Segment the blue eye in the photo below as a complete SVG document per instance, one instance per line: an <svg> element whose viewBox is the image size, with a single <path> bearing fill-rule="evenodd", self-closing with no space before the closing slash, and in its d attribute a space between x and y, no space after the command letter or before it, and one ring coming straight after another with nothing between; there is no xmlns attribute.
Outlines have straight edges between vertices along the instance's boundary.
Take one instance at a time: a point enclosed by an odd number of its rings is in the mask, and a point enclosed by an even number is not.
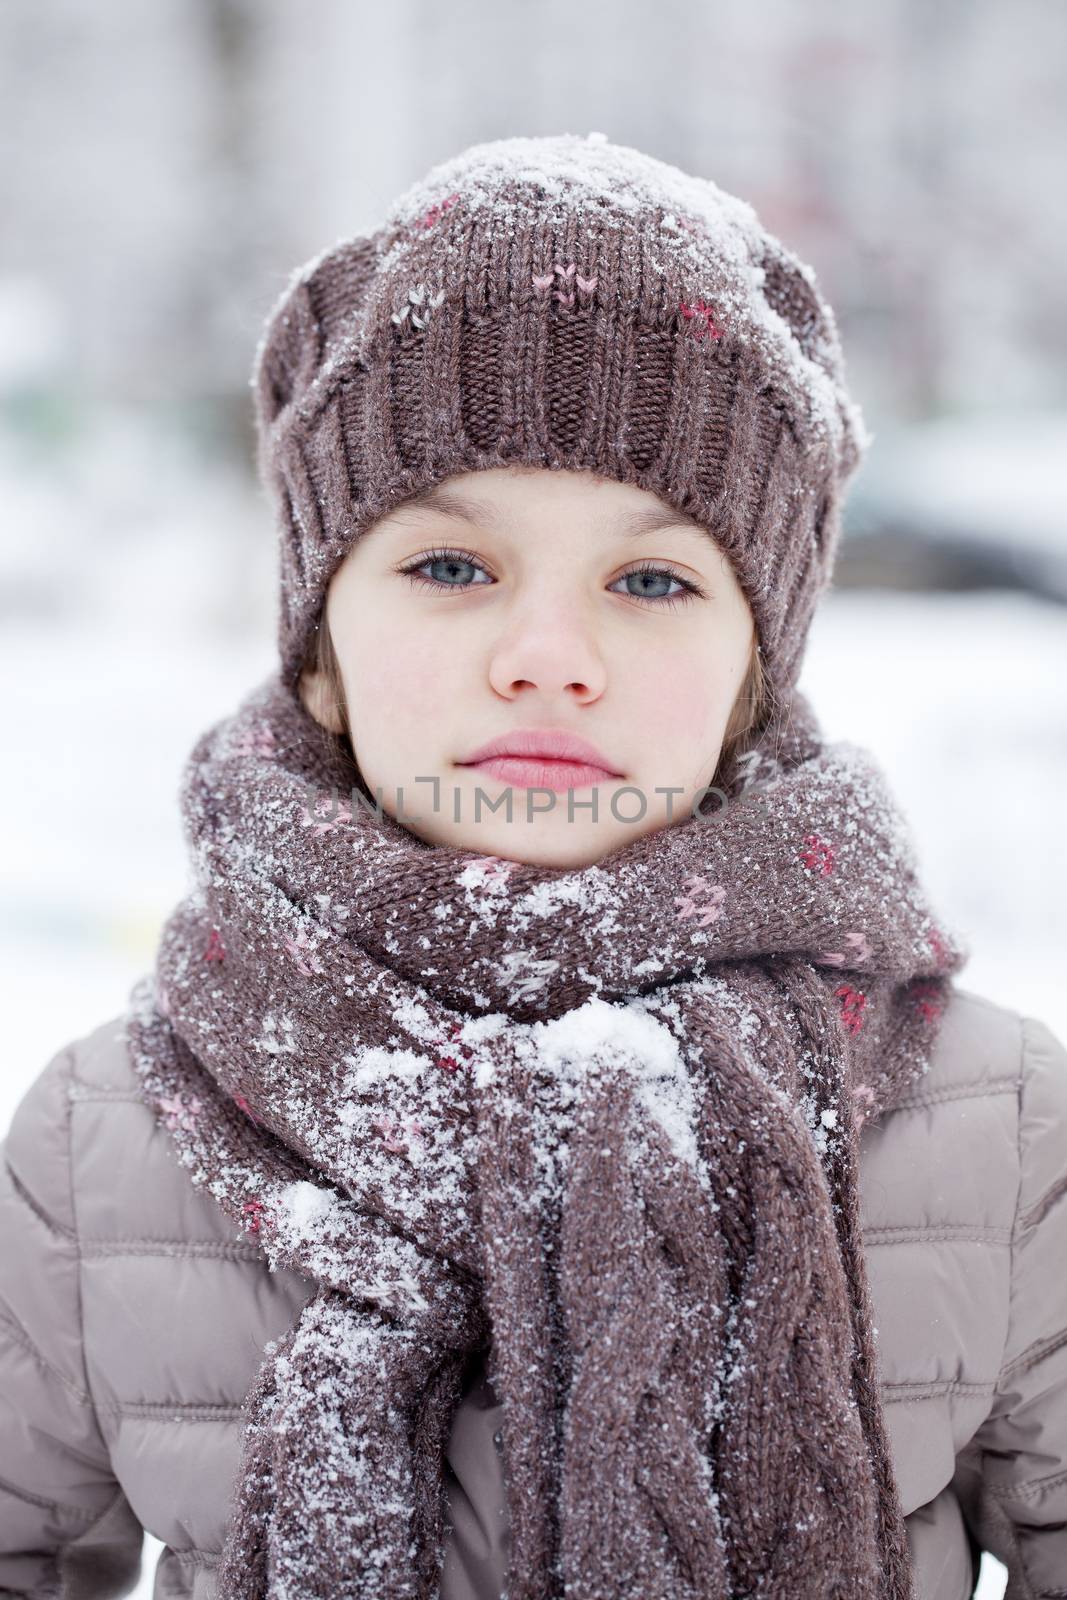
<svg viewBox="0 0 1067 1600"><path fill-rule="evenodd" d="M656 604L674 605L680 603L686 603L693 595L701 592L696 585L680 577L669 568L650 566L634 569L623 575L617 582L627 582L632 579L649 580L654 583L665 581L669 583L673 582L681 586L682 593L653 595L646 593L633 593L634 598L650 599Z"/></svg>
<svg viewBox="0 0 1067 1600"><path fill-rule="evenodd" d="M452 581L457 569L479 570L484 571L476 561L460 552L444 550L432 552L416 565L402 570L416 581L427 583L433 588L463 588L468 580ZM450 573L449 578L424 578L421 574L422 567L436 567Z"/></svg>
<svg viewBox="0 0 1067 1600"><path fill-rule="evenodd" d="M472 586L469 579L463 576L464 571L485 573L485 569L475 557L455 549L434 549L416 563L400 569L401 573L417 583L438 591L447 589L460 590ZM637 578L644 584L675 583L681 591L672 595L630 591L626 597L646 601L656 607L671 606L687 603L694 596L703 597L703 592L693 581L683 578L666 566L644 565L621 575L615 583L626 583ZM423 575L423 568L436 568L449 576L429 577Z"/></svg>

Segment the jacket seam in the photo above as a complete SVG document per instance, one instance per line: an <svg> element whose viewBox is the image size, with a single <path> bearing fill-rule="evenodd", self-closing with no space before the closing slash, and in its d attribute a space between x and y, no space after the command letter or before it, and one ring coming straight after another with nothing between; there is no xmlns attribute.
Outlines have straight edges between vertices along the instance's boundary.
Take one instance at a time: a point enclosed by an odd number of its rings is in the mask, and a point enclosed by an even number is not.
<svg viewBox="0 0 1067 1600"><path fill-rule="evenodd" d="M58 1517L80 1521L86 1524L85 1531L97 1520L97 1512L88 1511L83 1507L71 1506L20 1488L5 1478L0 1477L0 1491L21 1502L53 1513ZM0 1590L0 1595L7 1592Z"/></svg>
<svg viewBox="0 0 1067 1600"><path fill-rule="evenodd" d="M991 1493L998 1501L1020 1499L1040 1495L1049 1490L1067 1484L1067 1470L1062 1470L1043 1478L1031 1479L1013 1484L999 1485L991 1483L988 1486Z"/></svg>
<svg viewBox="0 0 1067 1600"><path fill-rule="evenodd" d="M80 1403L91 1407L93 1403L91 1395L84 1391L44 1356L28 1331L5 1307L0 1307L0 1327L6 1331L13 1342L21 1346L38 1364L47 1373L56 1379L72 1397Z"/></svg>
<svg viewBox="0 0 1067 1600"><path fill-rule="evenodd" d="M102 1403L98 1409L115 1418L131 1417L182 1422L198 1421L240 1420L245 1411L245 1401L181 1401L177 1400L143 1401L119 1401Z"/></svg>
<svg viewBox="0 0 1067 1600"><path fill-rule="evenodd" d="M110 1238L105 1236L91 1237L81 1239L81 1256L101 1257L131 1255L145 1255L169 1258L185 1256L192 1258L215 1258L266 1263L266 1255L261 1247L238 1239L231 1241L136 1238Z"/></svg>
<svg viewBox="0 0 1067 1600"><path fill-rule="evenodd" d="M953 1379L942 1380L885 1382L879 1385L884 1403L903 1403L940 1398L949 1395L973 1396L992 1395L995 1389L995 1380L969 1382Z"/></svg>
<svg viewBox="0 0 1067 1600"><path fill-rule="evenodd" d="M67 1051L67 1082L64 1097L67 1141L67 1175L72 1225L72 1237L76 1255L76 1293L79 1349L86 1392L104 1451L110 1467L110 1447L100 1424L100 1410L93 1392L85 1343L83 1279L83 1258L79 1236L73 1150L73 1105L70 1091L75 1081L74 1063L75 1049L73 1044Z"/></svg>
<svg viewBox="0 0 1067 1600"><path fill-rule="evenodd" d="M918 1109L957 1099L968 1098L982 1098L1009 1094L1018 1088L1018 1073L1013 1075L982 1079L956 1085L946 1085L923 1094L912 1095L893 1102L887 1108L887 1115L903 1110Z"/></svg>
<svg viewBox="0 0 1067 1600"><path fill-rule="evenodd" d="M1035 1341L1001 1370L1001 1378L1015 1377L1019 1372L1024 1371L1055 1352L1067 1343L1067 1327L1055 1334Z"/></svg>
<svg viewBox="0 0 1067 1600"><path fill-rule="evenodd" d="M933 1239L948 1242L970 1242L996 1244L1011 1244L1011 1231L1008 1227L986 1226L963 1224L905 1225L901 1224L861 1229L864 1247L890 1246L925 1239Z"/></svg>
<svg viewBox="0 0 1067 1600"><path fill-rule="evenodd" d="M1028 1230L1041 1221L1045 1214L1057 1200L1067 1192L1067 1170L1054 1180L1043 1193L1020 1217L1020 1230Z"/></svg>
<svg viewBox="0 0 1067 1600"><path fill-rule="evenodd" d="M1022 1129L1023 1117L1023 1100L1026 1077L1027 1060L1025 1018L1019 1017L1019 1067L1016 1104L1016 1160L1017 1186L1009 1250L1009 1299L1004 1338L998 1369L996 1392L999 1393L1005 1375L1006 1355L1013 1332L1013 1309L1018 1239L1023 1183Z"/></svg>
<svg viewBox="0 0 1067 1600"><path fill-rule="evenodd" d="M220 1553L215 1551L209 1551L194 1547L187 1547L177 1548L172 1546L168 1548L178 1561L186 1561L191 1564L215 1567L220 1563Z"/></svg>
<svg viewBox="0 0 1067 1600"><path fill-rule="evenodd" d="M18 1196L27 1207L50 1232L69 1242L74 1242L74 1231L56 1220L36 1198L26 1186L21 1179L5 1153L4 1163L11 1184Z"/></svg>
<svg viewBox="0 0 1067 1600"><path fill-rule="evenodd" d="M88 1084L78 1078L72 1073L69 1099L81 1102L123 1102L139 1105L145 1104L142 1098L134 1091L119 1086Z"/></svg>

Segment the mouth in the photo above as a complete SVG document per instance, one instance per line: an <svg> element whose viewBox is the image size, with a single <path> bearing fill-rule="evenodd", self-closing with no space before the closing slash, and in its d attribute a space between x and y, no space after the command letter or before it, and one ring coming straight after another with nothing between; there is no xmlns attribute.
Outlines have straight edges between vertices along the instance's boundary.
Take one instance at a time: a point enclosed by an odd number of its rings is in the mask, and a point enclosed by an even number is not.
<svg viewBox="0 0 1067 1600"><path fill-rule="evenodd" d="M492 740L478 748L456 765L477 769L512 786L544 788L557 791L586 787L624 776L597 747L563 730L521 730Z"/></svg>
<svg viewBox="0 0 1067 1600"><path fill-rule="evenodd" d="M613 780L617 775L601 767L577 762L556 759L509 756L494 756L479 762L465 762L458 765L480 771L514 787L548 789L558 791L586 787Z"/></svg>

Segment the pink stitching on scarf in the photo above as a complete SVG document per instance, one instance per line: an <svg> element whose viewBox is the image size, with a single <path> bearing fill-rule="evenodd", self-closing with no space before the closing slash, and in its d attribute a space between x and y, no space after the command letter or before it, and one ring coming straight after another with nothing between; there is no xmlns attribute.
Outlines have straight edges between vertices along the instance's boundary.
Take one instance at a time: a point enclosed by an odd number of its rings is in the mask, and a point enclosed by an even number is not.
<svg viewBox="0 0 1067 1600"><path fill-rule="evenodd" d="M695 333L698 340L708 335L717 340L724 335L725 329L715 323L713 307L701 299L693 303L682 301L678 307L685 318L693 320Z"/></svg>
<svg viewBox="0 0 1067 1600"><path fill-rule="evenodd" d="M256 1126L266 1126L255 1115L244 1095L240 1094L234 1094L232 1098L234 1103L241 1111L245 1113Z"/></svg>
<svg viewBox="0 0 1067 1600"><path fill-rule="evenodd" d="M385 1149L395 1153L407 1153L409 1143L398 1136L401 1130L406 1130L410 1141L423 1143L423 1126L417 1119L411 1118L401 1121L388 1117L383 1117L372 1121L371 1126L380 1136Z"/></svg>
<svg viewBox="0 0 1067 1600"><path fill-rule="evenodd" d="M351 803L338 798L335 815L328 819L324 819L311 815L305 803L301 809L302 813L301 820L303 826L313 826L317 834L333 829L345 822L352 822ZM329 801L329 795L316 796L315 804L316 812L320 804Z"/></svg>
<svg viewBox="0 0 1067 1600"><path fill-rule="evenodd" d="M251 1217L247 1225L247 1231L254 1234L259 1234L263 1223L269 1226L273 1226L273 1221L265 1210L263 1202L258 1199L252 1199L245 1202L242 1208L242 1214Z"/></svg>
<svg viewBox="0 0 1067 1600"><path fill-rule="evenodd" d="M226 953L218 928L212 928L207 946L204 951L204 959L210 961L222 961Z"/></svg>
<svg viewBox="0 0 1067 1600"><path fill-rule="evenodd" d="M913 989L913 996L920 1012L926 1022L930 1025L939 1018L942 1013L944 1003L940 989L936 984L929 982L922 982Z"/></svg>
<svg viewBox="0 0 1067 1600"><path fill-rule="evenodd" d="M253 729L245 729L235 742L233 748L235 754L249 757L254 756L268 757L274 755L277 747L274 732L268 725L262 724Z"/></svg>
<svg viewBox="0 0 1067 1600"><path fill-rule="evenodd" d="M861 965L870 959L873 953L866 936L863 932L849 931L842 942L853 947L851 953L853 964ZM843 967L849 959L849 952L821 952L814 959L823 964Z"/></svg>
<svg viewBox="0 0 1067 1600"><path fill-rule="evenodd" d="M513 872L517 870L520 864L511 858L501 858L488 855L477 859L484 863L482 874L484 882L500 881L506 882Z"/></svg>
<svg viewBox="0 0 1067 1600"><path fill-rule="evenodd" d="M804 842L808 848L800 853L802 861L810 869L818 869L822 875L829 875L834 866L834 851L832 845L815 834L806 835Z"/></svg>
<svg viewBox="0 0 1067 1600"><path fill-rule="evenodd" d="M846 1029L853 1034L858 1033L862 1025L863 1013L868 998L861 992L843 983L834 990L835 995L842 996L842 1021Z"/></svg>
<svg viewBox="0 0 1067 1600"><path fill-rule="evenodd" d="M306 931L301 929L295 941L285 937L283 941L287 950L293 957L299 970L305 975L324 972L322 964L313 952L315 948ZM302 951L311 951L309 962L305 962L302 956Z"/></svg>
<svg viewBox="0 0 1067 1600"><path fill-rule="evenodd" d="M726 896L726 890L721 885L711 885L706 877L699 875L690 875L685 881L691 886L689 894L675 897L674 903L680 908L678 914L680 920L695 916L699 918L700 926L704 927L718 920L721 914ZM706 894L707 898L703 905L698 904L697 895L701 893Z"/></svg>
<svg viewBox="0 0 1067 1600"><path fill-rule="evenodd" d="M436 1065L452 1072L459 1070L461 1063L452 1056L441 1054L436 1059ZM458 1043L459 1053L465 1057L467 1062L474 1056L472 1047L464 1043ZM453 1041L458 1041L462 1030L462 1024L456 1022L451 1025L450 1032Z"/></svg>
<svg viewBox="0 0 1067 1600"><path fill-rule="evenodd" d="M180 1128L192 1128L195 1124L195 1120L202 1109L202 1104L198 1097L192 1095L187 1106L183 1102L183 1095L179 1093L173 1096L160 1098L159 1106L165 1113L166 1127L172 1131Z"/></svg>
<svg viewBox="0 0 1067 1600"><path fill-rule="evenodd" d="M858 1127L862 1126L869 1116L875 1102L874 1090L868 1084L856 1084L852 1090L852 1097L855 1120Z"/></svg>

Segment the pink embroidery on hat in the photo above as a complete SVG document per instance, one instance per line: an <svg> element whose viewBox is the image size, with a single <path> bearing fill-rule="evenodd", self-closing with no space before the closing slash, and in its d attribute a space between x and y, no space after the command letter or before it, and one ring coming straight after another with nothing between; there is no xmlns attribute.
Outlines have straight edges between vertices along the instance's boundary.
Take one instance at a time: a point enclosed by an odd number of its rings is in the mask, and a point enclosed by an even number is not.
<svg viewBox="0 0 1067 1600"><path fill-rule="evenodd" d="M864 1009L868 998L861 992L843 984L834 989L835 995L841 997L842 1022L847 1030L852 1034L858 1033L862 1025Z"/></svg>
<svg viewBox="0 0 1067 1600"><path fill-rule="evenodd" d="M569 287L569 280L575 269L572 262L565 274L557 263L556 270L557 274L563 274L565 287L554 289L553 296L556 300L569 307L573 307L575 302L575 295L573 289Z"/></svg>
<svg viewBox="0 0 1067 1600"><path fill-rule="evenodd" d="M445 295L444 287L432 294L424 283L419 282L408 289L407 302L401 304L400 308L392 314L391 321L401 327L410 316L411 325L422 330L428 325L434 312L443 302Z"/></svg>
<svg viewBox="0 0 1067 1600"><path fill-rule="evenodd" d="M866 935L862 932L851 931L845 934L843 942L850 947L848 951L821 952L814 959L824 965L843 966L847 964L862 965L870 959L873 953Z"/></svg>
<svg viewBox="0 0 1067 1600"><path fill-rule="evenodd" d="M805 835L804 843L806 847L800 854L802 861L810 869L819 871L821 875L829 875L833 868L834 860L834 851L831 845L816 834Z"/></svg>
<svg viewBox="0 0 1067 1600"><path fill-rule="evenodd" d="M429 228L460 200L460 192L454 192L440 201L430 206L428 210L417 220L415 226L425 229Z"/></svg>
<svg viewBox="0 0 1067 1600"><path fill-rule="evenodd" d="M725 329L715 322L713 308L701 299L692 303L681 301L679 308L684 318L693 321L695 336L699 340L709 335L714 341L723 336Z"/></svg>
<svg viewBox="0 0 1067 1600"><path fill-rule="evenodd" d="M315 947L305 930L300 930L295 941L286 937L283 941L286 948L294 960L299 970L305 975L322 973L324 969L314 952ZM313 952L305 959L303 952Z"/></svg>
<svg viewBox="0 0 1067 1600"><path fill-rule="evenodd" d="M159 1106L165 1113L166 1126L171 1131L181 1128L189 1129L195 1125L195 1121L203 1106L198 1097L192 1096L187 1105L183 1103L183 1095L179 1093L169 1097L159 1098Z"/></svg>
<svg viewBox="0 0 1067 1600"><path fill-rule="evenodd" d="M697 917L702 928L718 920L721 914L726 896L726 890L721 885L712 885L706 877L699 875L690 875L685 881L690 886L688 894L675 897L674 903L679 907L678 915L680 920Z"/></svg>
<svg viewBox="0 0 1067 1600"><path fill-rule="evenodd" d="M218 928L212 927L207 946L204 951L204 959L210 961L223 961L226 953Z"/></svg>
<svg viewBox="0 0 1067 1600"><path fill-rule="evenodd" d="M930 932L929 940L934 958L940 966L948 963L951 957L951 952L942 932L935 926Z"/></svg>
<svg viewBox="0 0 1067 1600"><path fill-rule="evenodd" d="M598 282L598 274L584 277L578 272L576 261L565 263L555 262L552 270L541 273L532 272L531 280L533 287L539 291L551 291L554 280L553 273L562 279L562 287L555 289L553 297L569 307L575 304L575 297L572 280L583 296L591 295Z"/></svg>

